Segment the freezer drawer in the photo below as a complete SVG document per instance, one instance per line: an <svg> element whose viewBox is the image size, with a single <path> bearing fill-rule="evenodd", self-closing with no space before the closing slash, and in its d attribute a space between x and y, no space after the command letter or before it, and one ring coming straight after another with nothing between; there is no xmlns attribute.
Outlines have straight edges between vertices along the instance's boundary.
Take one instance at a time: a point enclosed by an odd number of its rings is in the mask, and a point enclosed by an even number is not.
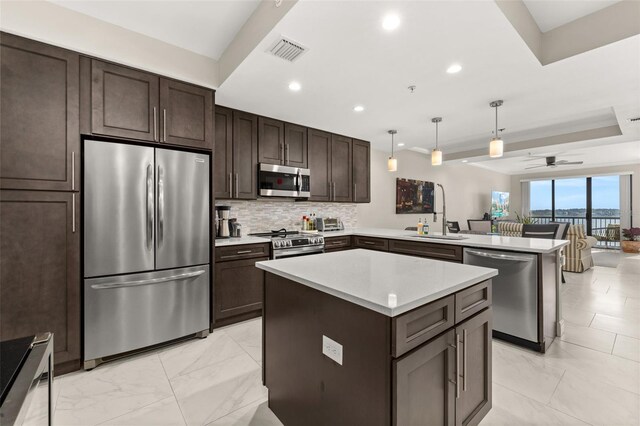
<svg viewBox="0 0 640 426"><path fill-rule="evenodd" d="M209 294L210 274L209 265L191 267L163 271L93 279L85 279L84 284L84 323L85 329L84 362L153 345L208 329L209 325Z"/></svg>
<svg viewBox="0 0 640 426"><path fill-rule="evenodd" d="M464 248L464 263L467 264L497 269L500 273L492 279L493 330L535 343L539 342L538 322L538 289L537 256L533 254L518 253L472 248Z"/></svg>

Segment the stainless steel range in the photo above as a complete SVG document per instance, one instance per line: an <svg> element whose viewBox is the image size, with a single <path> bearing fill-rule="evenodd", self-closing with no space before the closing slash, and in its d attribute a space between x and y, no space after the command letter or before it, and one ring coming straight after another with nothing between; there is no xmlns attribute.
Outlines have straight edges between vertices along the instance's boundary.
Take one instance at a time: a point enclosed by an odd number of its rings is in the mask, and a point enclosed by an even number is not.
<svg viewBox="0 0 640 426"><path fill-rule="evenodd" d="M271 258L274 259L323 253L324 251L324 240L323 236L312 234L308 234L296 231L287 231L283 229L278 231L274 231L267 233L256 233L251 235L266 237L271 237Z"/></svg>

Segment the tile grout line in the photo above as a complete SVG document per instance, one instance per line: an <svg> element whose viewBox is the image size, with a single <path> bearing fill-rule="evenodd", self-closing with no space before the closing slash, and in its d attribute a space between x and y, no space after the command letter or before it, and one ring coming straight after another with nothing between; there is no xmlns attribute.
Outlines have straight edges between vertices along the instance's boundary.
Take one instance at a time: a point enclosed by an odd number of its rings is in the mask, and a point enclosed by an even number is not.
<svg viewBox="0 0 640 426"><path fill-rule="evenodd" d="M611 350L611 355L613 355L613 351L614 351L617 340L618 335L617 332L614 338L614 342Z"/></svg>
<svg viewBox="0 0 640 426"><path fill-rule="evenodd" d="M258 398L258 399L251 401L244 405L228 413L209 422L204 425L204 426L208 426L220 420L232 415L232 414L237 412L248 407L253 404L254 404L262 399L263 398Z"/></svg>
<svg viewBox="0 0 640 426"><path fill-rule="evenodd" d="M547 407L553 410L573 418L588 425L593 426L593 424L574 416L574 415L565 412L558 408L554 407L550 405L553 398L563 378L567 371L566 369L565 369L553 392L552 393L548 403L544 404Z"/></svg>
<svg viewBox="0 0 640 426"><path fill-rule="evenodd" d="M170 379L166 371L166 369L163 362L161 358L158 353L158 358L162 367L164 373L170 386L172 393L177 405L184 422L185 426L189 424L188 423L185 417L181 406L179 402L176 394Z"/></svg>

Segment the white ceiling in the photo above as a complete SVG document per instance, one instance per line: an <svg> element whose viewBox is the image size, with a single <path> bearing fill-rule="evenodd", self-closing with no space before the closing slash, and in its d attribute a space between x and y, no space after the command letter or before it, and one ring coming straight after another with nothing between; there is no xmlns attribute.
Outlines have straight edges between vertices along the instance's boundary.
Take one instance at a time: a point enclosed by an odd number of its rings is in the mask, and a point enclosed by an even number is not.
<svg viewBox="0 0 640 426"><path fill-rule="evenodd" d="M505 102L499 113L501 127L505 127L505 144L537 136L541 129L552 129L557 134L597 127L597 121L623 122L629 117L616 115L617 111L640 116L640 35L545 66L541 65L493 1L419 1L385 2L345 1L341 2L300 0L217 91L217 103L372 141L374 148L390 150L389 128L399 130L395 141L405 143L404 149L415 147L430 149L434 146L434 127L430 120L434 116L444 117L440 127L440 145L445 153L488 144L494 125L494 110L488 105L491 100L502 98ZM293 64L271 56L264 52L281 34L308 47L309 51ZM392 11L399 14L402 22L395 32L386 32L380 27L383 16ZM447 67L456 61L464 67L459 74L446 74ZM292 79L300 82L303 90L291 93L287 87ZM640 139L638 130L631 136L625 135L609 143ZM366 111L357 114L352 107L361 103ZM416 93L410 94L406 86L417 85Z"/></svg>
<svg viewBox="0 0 640 426"><path fill-rule="evenodd" d="M636 141L602 146L572 148L567 146L558 150L541 149L533 150L524 155L495 159L471 162L467 164L485 168L505 174L519 174L542 173L557 170L576 170L586 168L602 167L626 164L640 164L640 142ZM545 164L545 158L531 160L537 156L556 156L556 161L565 160L570 162L583 161L583 165L576 165L558 166L554 168L548 167L541 167L533 169L525 169L528 167Z"/></svg>
<svg viewBox="0 0 640 426"><path fill-rule="evenodd" d="M112 0L49 0L54 3L101 20L145 35L208 57L218 60L226 48L259 4L261 0L245 0L181 1L177 0L159 1L129 0L124 1Z"/></svg>
<svg viewBox="0 0 640 426"><path fill-rule="evenodd" d="M619 2L621 0L523 0L523 1L542 32L546 32L582 17L598 11Z"/></svg>

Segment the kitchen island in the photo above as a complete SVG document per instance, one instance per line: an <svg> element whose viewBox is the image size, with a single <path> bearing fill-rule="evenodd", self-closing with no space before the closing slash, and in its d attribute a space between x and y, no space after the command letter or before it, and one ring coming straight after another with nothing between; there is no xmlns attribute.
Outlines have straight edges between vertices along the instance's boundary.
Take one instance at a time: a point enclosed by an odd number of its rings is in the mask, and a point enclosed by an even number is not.
<svg viewBox="0 0 640 426"><path fill-rule="evenodd" d="M269 391L269 406L285 425L334 425L477 424L491 408L491 278L498 274L492 269L368 250L357 249L343 252L259 262L255 266L265 271L263 326L263 380Z"/></svg>

